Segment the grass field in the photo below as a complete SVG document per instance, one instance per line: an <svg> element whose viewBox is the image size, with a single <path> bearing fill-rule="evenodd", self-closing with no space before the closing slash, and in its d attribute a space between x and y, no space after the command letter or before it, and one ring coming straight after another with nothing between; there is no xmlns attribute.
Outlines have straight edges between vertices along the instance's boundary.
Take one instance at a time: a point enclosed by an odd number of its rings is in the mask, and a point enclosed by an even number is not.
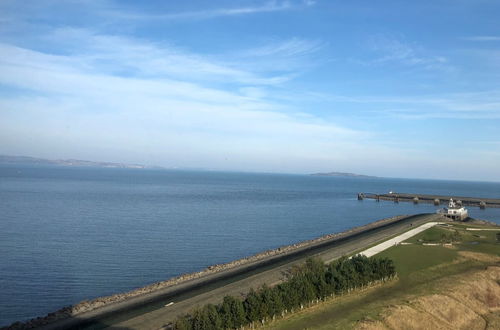
<svg viewBox="0 0 500 330"><path fill-rule="evenodd" d="M382 311L388 306L402 304L417 296L433 293L451 276L477 271L494 264L495 261L468 259L461 256L459 251L467 251L485 253L500 257L500 244L495 231L469 231L465 228L475 227L461 224L449 224L451 225L433 227L407 240L408 245L397 245L381 253L376 257L387 257L394 260L398 273L399 279L391 283L335 298L284 318L267 325L265 329L346 329L353 328L360 320L378 320ZM440 244L438 245L423 245L425 244Z"/></svg>

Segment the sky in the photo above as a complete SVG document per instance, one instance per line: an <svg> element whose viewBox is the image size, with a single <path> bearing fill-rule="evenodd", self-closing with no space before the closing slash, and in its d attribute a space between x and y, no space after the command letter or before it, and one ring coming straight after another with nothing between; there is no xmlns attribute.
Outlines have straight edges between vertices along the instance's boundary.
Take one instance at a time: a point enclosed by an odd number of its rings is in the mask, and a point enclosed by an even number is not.
<svg viewBox="0 0 500 330"><path fill-rule="evenodd" d="M54 159L76 159L147 164L167 167L259 172L304 173L339 171L394 177L500 181L500 0L366 1L317 0L185 1L0 0L0 154L30 156Z"/></svg>

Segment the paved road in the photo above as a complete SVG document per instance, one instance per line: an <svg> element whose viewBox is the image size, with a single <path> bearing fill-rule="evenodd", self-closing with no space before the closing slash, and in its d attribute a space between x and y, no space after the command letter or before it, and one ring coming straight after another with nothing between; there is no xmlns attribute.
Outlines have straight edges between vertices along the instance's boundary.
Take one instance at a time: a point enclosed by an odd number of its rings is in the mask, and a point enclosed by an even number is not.
<svg viewBox="0 0 500 330"><path fill-rule="evenodd" d="M352 254L376 243L409 230L415 226L434 220L439 219L437 215L420 215L408 218L387 227L382 228L333 244L327 248L306 254L281 264L271 265L254 271L239 278L229 279L225 282L217 283L210 287L200 288L177 295L173 295L166 300L163 300L159 308L135 316L131 315L123 315L102 320L101 326L109 324L111 329L158 329L178 316L186 313L196 307L209 303L219 303L225 295L242 296L252 288L256 288L265 283L271 285L278 283L283 280L285 275L292 266L302 262L308 257L312 255L319 257L323 260L330 261L345 255ZM170 302L175 303L167 307Z"/></svg>

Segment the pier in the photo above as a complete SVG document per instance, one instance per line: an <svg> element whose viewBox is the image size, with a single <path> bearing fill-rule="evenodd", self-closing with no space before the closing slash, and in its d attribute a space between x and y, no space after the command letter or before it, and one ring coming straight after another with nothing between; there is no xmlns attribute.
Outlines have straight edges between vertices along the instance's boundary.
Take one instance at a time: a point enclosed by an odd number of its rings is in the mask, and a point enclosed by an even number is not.
<svg viewBox="0 0 500 330"><path fill-rule="evenodd" d="M451 195L450 196L436 195L419 194L403 193L391 192L386 194L364 193L358 193L357 200L374 199L377 201L383 200L388 201L392 201L396 203L403 202L411 202L415 204L424 203L429 203L437 206L441 204L447 204L452 198L458 204L464 206L475 206L484 209L487 207L500 207L500 199L472 197L466 197Z"/></svg>

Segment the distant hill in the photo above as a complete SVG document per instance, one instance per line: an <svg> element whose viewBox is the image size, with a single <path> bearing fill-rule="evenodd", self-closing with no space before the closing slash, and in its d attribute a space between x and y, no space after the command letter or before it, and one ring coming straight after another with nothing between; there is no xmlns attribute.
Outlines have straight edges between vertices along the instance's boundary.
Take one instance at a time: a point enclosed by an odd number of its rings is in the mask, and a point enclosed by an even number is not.
<svg viewBox="0 0 500 330"><path fill-rule="evenodd" d="M47 165L67 166L84 167L90 167L113 168L133 168L137 169L154 168L159 168L157 167L152 167L144 165L138 164L115 163L111 162L97 162L84 160L68 159L49 160L49 159L38 158L23 156L14 156L0 155L0 164L20 164Z"/></svg>
<svg viewBox="0 0 500 330"><path fill-rule="evenodd" d="M322 176L341 177L358 177L371 178L375 178L375 176L371 176L359 174L342 172L328 172L326 173L315 173L310 175L315 176Z"/></svg>

